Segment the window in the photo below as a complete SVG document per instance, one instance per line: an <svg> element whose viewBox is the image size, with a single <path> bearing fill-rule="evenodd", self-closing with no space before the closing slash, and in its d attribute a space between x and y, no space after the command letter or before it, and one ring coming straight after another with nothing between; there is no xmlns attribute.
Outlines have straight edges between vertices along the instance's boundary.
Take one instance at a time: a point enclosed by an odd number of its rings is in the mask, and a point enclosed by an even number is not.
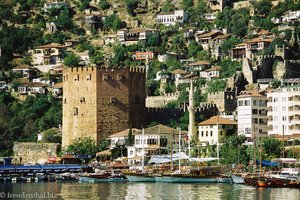
<svg viewBox="0 0 300 200"><path fill-rule="evenodd" d="M242 101L238 101L238 106L243 106L243 101L241 100Z"/></svg>
<svg viewBox="0 0 300 200"><path fill-rule="evenodd" d="M282 109L282 111L286 111L286 106L283 106Z"/></svg>
<svg viewBox="0 0 300 200"><path fill-rule="evenodd" d="M85 103L85 97L80 97L80 103Z"/></svg>
<svg viewBox="0 0 300 200"><path fill-rule="evenodd" d="M250 106L250 100L245 100L245 106Z"/></svg>
<svg viewBox="0 0 300 200"><path fill-rule="evenodd" d="M133 155L133 150L130 150L130 155Z"/></svg>
<svg viewBox="0 0 300 200"><path fill-rule="evenodd" d="M208 137L208 131L206 131L206 137Z"/></svg>
<svg viewBox="0 0 300 200"><path fill-rule="evenodd" d="M110 103L115 103L116 102L116 98L114 97L110 97Z"/></svg>
<svg viewBox="0 0 300 200"><path fill-rule="evenodd" d="M117 74L117 79L118 81L122 80L123 77L122 74Z"/></svg>
<svg viewBox="0 0 300 200"><path fill-rule="evenodd" d="M108 80L109 78L108 74L106 73L104 74L103 75L103 80Z"/></svg>
<svg viewBox="0 0 300 200"><path fill-rule="evenodd" d="M210 131L210 135L212 138L213 134L213 131Z"/></svg>
<svg viewBox="0 0 300 200"><path fill-rule="evenodd" d="M87 76L87 80L91 81L91 74L88 74Z"/></svg>
<svg viewBox="0 0 300 200"><path fill-rule="evenodd" d="M287 119L286 116L283 116L282 119L284 121L288 120Z"/></svg>
<svg viewBox="0 0 300 200"><path fill-rule="evenodd" d="M257 106L258 104L257 105L257 100L253 100L253 106Z"/></svg>
<svg viewBox="0 0 300 200"><path fill-rule="evenodd" d="M76 107L73 108L73 113L74 115L78 115L78 108Z"/></svg>
<svg viewBox="0 0 300 200"><path fill-rule="evenodd" d="M78 75L74 75L74 81L79 81L79 75L77 74Z"/></svg>
<svg viewBox="0 0 300 200"><path fill-rule="evenodd" d="M257 115L258 114L258 110L256 109L252 109L252 114Z"/></svg>
<svg viewBox="0 0 300 200"><path fill-rule="evenodd" d="M201 131L201 135L203 138L204 134L204 131Z"/></svg>
<svg viewBox="0 0 300 200"><path fill-rule="evenodd" d="M67 103L67 99L65 97L64 102L65 105Z"/></svg>
<svg viewBox="0 0 300 200"><path fill-rule="evenodd" d="M223 134L221 130L220 133L221 137Z"/></svg>

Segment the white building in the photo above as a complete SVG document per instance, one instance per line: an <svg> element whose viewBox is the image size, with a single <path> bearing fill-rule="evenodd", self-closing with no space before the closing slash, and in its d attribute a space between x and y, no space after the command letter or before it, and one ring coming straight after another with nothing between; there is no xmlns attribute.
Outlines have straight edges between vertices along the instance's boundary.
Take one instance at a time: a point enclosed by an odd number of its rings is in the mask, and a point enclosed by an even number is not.
<svg viewBox="0 0 300 200"><path fill-rule="evenodd" d="M47 11L53 8L67 8L68 6L68 4L64 1L46 1L48 2L44 3L44 7L43 8L44 11Z"/></svg>
<svg viewBox="0 0 300 200"><path fill-rule="evenodd" d="M128 136L130 129L126 129L127 130L124 130L109 136L110 140L111 138L111 142L110 149L111 149L115 148L117 144L120 145L126 145L126 141L128 140ZM132 131L132 135L135 135L136 132L141 130L139 129L133 128L131 129Z"/></svg>
<svg viewBox="0 0 300 200"><path fill-rule="evenodd" d="M157 31L153 29L137 28L135 29L122 29L118 31L117 36L118 34L118 40L122 43L120 44L130 45L135 44L139 41L144 41L151 35L157 33Z"/></svg>
<svg viewBox="0 0 300 200"><path fill-rule="evenodd" d="M214 116L204 121L197 124L198 128L198 133L199 141L202 143L207 143L210 145L216 145L221 138L234 134L236 129L237 123L238 122L219 116Z"/></svg>
<svg viewBox="0 0 300 200"><path fill-rule="evenodd" d="M292 87L278 88L271 92L267 93L268 101L268 124L269 128L268 135L275 137L283 137L283 133L285 137L290 137L300 135L300 86Z"/></svg>
<svg viewBox="0 0 300 200"><path fill-rule="evenodd" d="M176 10L173 12L163 12L157 15L156 20L157 18L157 23L163 24L167 26L171 25L175 25L177 23L184 23L187 19L188 15L182 10Z"/></svg>
<svg viewBox="0 0 300 200"><path fill-rule="evenodd" d="M200 77L202 78L206 78L207 81L209 81L213 78L218 78L219 76L220 68L222 67L218 66L215 66L211 68L204 71L201 71L200 73Z"/></svg>
<svg viewBox="0 0 300 200"><path fill-rule="evenodd" d="M238 101L237 109L238 119L238 134L240 135L244 134L250 142L255 137L264 137L268 135L268 131L267 118L268 120L267 111L267 98L266 94L262 91L263 92L253 91L244 91L237 97Z"/></svg>
<svg viewBox="0 0 300 200"><path fill-rule="evenodd" d="M141 162L142 158L143 149L144 147L145 157L149 158L153 155L157 155L170 154L171 148L174 153L178 153L179 149L179 131L176 129L159 124L155 126L144 129L144 134L140 131L135 132L135 141L134 146L127 147L128 155L127 153L128 159L128 163L133 164L139 162ZM181 131L181 151L187 151L186 145L186 141L185 140L187 135L187 131ZM144 145L142 144L144 140Z"/></svg>

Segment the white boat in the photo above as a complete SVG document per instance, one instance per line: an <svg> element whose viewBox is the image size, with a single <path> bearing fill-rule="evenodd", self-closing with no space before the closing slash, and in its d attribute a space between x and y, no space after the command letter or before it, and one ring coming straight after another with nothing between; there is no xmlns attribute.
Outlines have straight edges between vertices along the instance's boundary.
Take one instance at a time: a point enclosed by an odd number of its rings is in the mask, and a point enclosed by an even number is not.
<svg viewBox="0 0 300 200"><path fill-rule="evenodd" d="M231 176L233 183L240 184L244 184L244 182L245 184L244 177L236 175L231 175Z"/></svg>

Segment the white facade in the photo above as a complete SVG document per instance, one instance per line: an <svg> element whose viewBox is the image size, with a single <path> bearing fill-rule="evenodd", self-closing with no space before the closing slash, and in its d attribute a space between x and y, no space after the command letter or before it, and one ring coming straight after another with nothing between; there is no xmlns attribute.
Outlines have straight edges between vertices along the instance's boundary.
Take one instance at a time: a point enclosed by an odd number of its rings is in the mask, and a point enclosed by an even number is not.
<svg viewBox="0 0 300 200"><path fill-rule="evenodd" d="M300 134L300 87L288 87L286 88L279 88L267 94L268 100L268 118L269 116L268 124L269 128L268 135L276 135L283 136L283 134L288 136L292 136L294 134Z"/></svg>
<svg viewBox="0 0 300 200"><path fill-rule="evenodd" d="M176 10L173 12L164 12L157 15L157 23L163 24L167 26L171 25L175 25L177 23L184 23L187 19L187 14L182 10Z"/></svg>
<svg viewBox="0 0 300 200"><path fill-rule="evenodd" d="M254 135L257 137L263 137L267 136L268 132L267 119L268 119L267 114L267 96L265 95L254 92L255 93L248 93L238 96L238 103L237 107L238 117L238 134L240 135L244 134L247 138L249 140L253 139Z"/></svg>

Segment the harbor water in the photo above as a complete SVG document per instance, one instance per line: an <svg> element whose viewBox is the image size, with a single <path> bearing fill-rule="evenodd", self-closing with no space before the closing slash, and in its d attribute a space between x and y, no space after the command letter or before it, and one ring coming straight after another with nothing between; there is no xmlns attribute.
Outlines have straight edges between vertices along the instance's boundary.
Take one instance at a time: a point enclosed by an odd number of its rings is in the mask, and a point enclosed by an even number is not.
<svg viewBox="0 0 300 200"><path fill-rule="evenodd" d="M118 199L131 199L135 200L152 199L156 200L163 199L169 200L172 199L192 200L197 199L218 199L222 200L229 199L254 199L263 200L267 199L290 200L300 200L300 189L280 188L256 188L251 186L232 184L224 184L220 183L216 184L184 184L152 183L84 183L72 182L68 183L48 182L41 182L39 183L0 183L0 199L64 199L68 200L75 199L86 199L101 200L110 199L114 200Z"/></svg>

